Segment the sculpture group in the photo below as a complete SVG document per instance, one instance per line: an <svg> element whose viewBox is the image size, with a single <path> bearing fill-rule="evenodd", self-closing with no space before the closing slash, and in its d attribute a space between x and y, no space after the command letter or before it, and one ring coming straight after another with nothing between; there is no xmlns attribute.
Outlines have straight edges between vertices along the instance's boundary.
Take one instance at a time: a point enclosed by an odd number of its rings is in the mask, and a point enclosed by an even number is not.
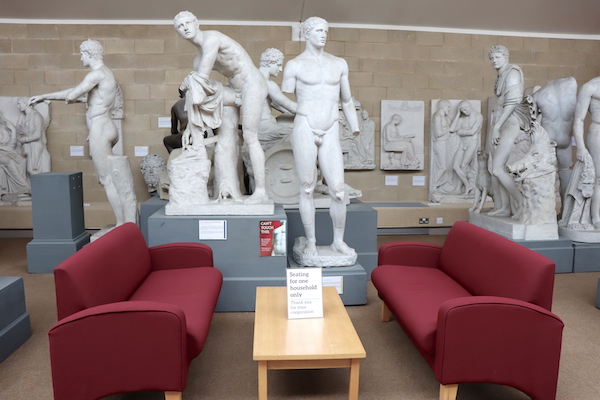
<svg viewBox="0 0 600 400"><path fill-rule="evenodd" d="M335 237L328 250L354 263L357 254L343 241L349 190L344 181L344 169L374 169L375 123L351 95L347 62L324 51L329 27L323 18L311 17L302 24L307 48L284 65L284 54L274 48L264 49L258 68L241 44L216 30L201 30L195 15L185 10L174 17L174 30L197 49L189 74L179 86L180 99L171 107L172 133L163 139L170 156L166 163L155 154L145 157L141 168L149 190L168 194L167 215L230 214L248 215L274 213L273 186L292 185L290 200L298 203L305 234L294 248L303 265L323 265L315 233L315 194L327 193ZM523 70L509 61L509 50L500 45L489 48L489 59L497 75L489 108L485 142L482 135L484 121L479 101L460 99L431 101L429 201L440 202L473 201L470 212L525 225L551 225L562 232L575 231L600 232L600 189L596 177L600 171L600 78L591 79L577 91L577 83L572 77L553 80L541 87L525 88ZM103 47L93 39L81 43L81 62L91 70L80 83L71 89L16 100L19 117L12 120L0 113L0 203L27 203L30 193L29 175L51 170L45 132L50 121L41 115L38 107L55 100L86 103L89 149L99 180L115 213L117 224L137 220L137 203L128 159L112 151L120 133L111 115L117 107L120 89L111 70L103 62ZM383 100L380 129L381 170L424 170L423 102ZM577 145L576 159L572 167L571 134ZM213 71L224 76L226 84L210 78ZM583 125L590 112L591 124L586 138ZM245 176L238 176L240 148ZM268 164L269 157L283 154L286 161L273 157L274 168ZM281 88L272 80L284 71ZM491 199L493 208L487 212L483 205ZM557 199L562 203L557 217Z"/></svg>

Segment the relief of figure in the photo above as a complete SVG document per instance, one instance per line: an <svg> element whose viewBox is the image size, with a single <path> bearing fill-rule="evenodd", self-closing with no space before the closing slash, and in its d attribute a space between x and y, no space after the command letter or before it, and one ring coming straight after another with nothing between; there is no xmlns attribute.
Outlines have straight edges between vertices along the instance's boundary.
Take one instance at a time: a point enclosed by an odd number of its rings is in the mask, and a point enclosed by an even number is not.
<svg viewBox="0 0 600 400"><path fill-rule="evenodd" d="M299 209L306 236L304 241L294 248L294 254L309 258L319 256L316 244L314 194L316 183L316 165L317 159L328 188L331 199L330 210L333 226L333 242L330 247L334 252L352 258L351 264L345 265L353 265L356 259L356 252L344 242L346 214L343 155L340 142L338 104L341 99L342 109L352 132L359 132L358 118L351 94L346 61L324 51L329 28L325 20L318 17L311 17L304 22L303 29L306 40L306 48L301 54L287 63L284 72L282 90L287 93L295 93L298 104L292 136L292 143L296 169L300 179L300 190ZM318 263L311 266L324 266Z"/></svg>
<svg viewBox="0 0 600 400"><path fill-rule="evenodd" d="M449 101L445 100L441 100L438 104L437 111L433 114L431 122L432 153L432 165L431 176L432 190L440 189L451 182L452 176L450 169L452 156L452 147L450 144L450 129L451 121L449 115L451 105Z"/></svg>
<svg viewBox="0 0 600 400"><path fill-rule="evenodd" d="M361 117L360 124L360 135L358 136L360 143L359 149L361 157L364 163L369 165L370 169L375 167L374 160L375 160L374 151L375 123L369 116L367 110L363 109L359 113Z"/></svg>
<svg viewBox="0 0 600 400"><path fill-rule="evenodd" d="M600 230L600 182L597 180L600 175L600 77L596 77L582 85L577 96L573 127L573 133L577 148L577 160L584 163L589 156L593 162L596 178L590 206L591 220L595 230ZM589 111L591 119L587 134L584 134L584 124Z"/></svg>
<svg viewBox="0 0 600 400"><path fill-rule="evenodd" d="M383 168L390 169L418 169L420 166L419 159L416 157L412 140L416 135L410 132L404 132L401 126L402 118L401 114L394 114L391 119L384 127L382 132L383 146L384 150L389 153L387 163Z"/></svg>
<svg viewBox="0 0 600 400"><path fill-rule="evenodd" d="M524 89L524 80L522 71L517 65L509 64L509 51L504 46L498 45L489 48L489 57L492 67L496 70L498 75L496 80L494 92L497 97L497 105L492 114L492 124L489 138L491 147L491 173L493 177L494 193L494 210L489 212L489 216L510 216L514 214L514 219L519 219L522 208L523 197L513 178L505 169L515 142L521 131L527 123L521 117L518 108L523 99ZM511 199L514 200L515 212L512 214Z"/></svg>
<svg viewBox="0 0 600 400"><path fill-rule="evenodd" d="M185 108L185 93L180 91L180 99L171 107L171 135L167 136L162 140L169 154L174 149L182 147L182 136L188 124L188 117Z"/></svg>
<svg viewBox="0 0 600 400"><path fill-rule="evenodd" d="M480 135L483 122L483 118L482 114L473 109L471 104L468 100L464 100L459 103L458 111L450 127L450 131L456 134L460 139L459 145L452 162L452 169L460 181L456 190L460 193L467 195L472 193L474 189L472 181L476 170L475 164L476 164L477 150L480 144Z"/></svg>
<svg viewBox="0 0 600 400"><path fill-rule="evenodd" d="M116 168L121 168L123 164L119 161L117 166L111 164L118 157L113 154L112 148L118 139L118 129L110 114L115 107L119 90L117 82L112 72L103 62L103 46L95 40L87 40L80 45L81 60L83 65L91 69L80 84L72 88L57 92L34 96L29 101L30 106L46 100L62 100L69 104L77 102L87 102L86 122L89 130L89 152L94 164L99 183L104 187L109 202L116 216L117 226L127 222L137 222L137 203L133 186L133 180L124 177L131 177L131 170L129 166L126 171L121 171L119 182L114 182ZM123 182L131 182L131 187L125 188L126 194L119 191Z"/></svg>
<svg viewBox="0 0 600 400"><path fill-rule="evenodd" d="M47 127L41 114L35 108L28 105L28 98L20 97L17 101L18 108L22 112L16 125L17 133L17 141L21 143L23 155L27 156L27 171L30 175L35 174L49 172L51 171L51 158L46 146L47 142L46 135L46 131Z"/></svg>
<svg viewBox="0 0 600 400"><path fill-rule="evenodd" d="M268 87L264 78L241 45L226 35L214 30L201 31L196 16L188 11L182 11L174 17L174 27L181 36L199 49L193 64L194 70L182 84L181 89L190 92L185 96L189 105L187 109L189 122L184 140L189 139L194 150L206 161L202 129L203 125L219 129L219 135L215 151L215 177L218 187L217 192L220 199L231 198L237 200L241 199L237 174L237 141L239 114L241 108L243 140L248 148L253 168L255 185L253 194L243 201L247 204L263 203L270 201L265 189L264 152L258 139L258 133L264 102L268 94ZM208 77L213 69L228 78L229 86L221 88ZM213 114L210 121L206 121L207 115L202 116L199 109L208 107ZM208 96L211 100L208 106L205 101Z"/></svg>
<svg viewBox="0 0 600 400"><path fill-rule="evenodd" d="M558 164L558 171L560 183L560 194L564 202L564 197L565 191L570 179L572 159L571 132L572 132L575 109L577 101L577 82L573 77L569 77L550 81L538 90L534 92L532 96L533 100L541 114L540 124L545 128L549 135L550 139L557 143L556 149Z"/></svg>
<svg viewBox="0 0 600 400"><path fill-rule="evenodd" d="M19 203L19 198L24 199L31 191L29 180L27 174L26 158L21 153L18 148L17 133L15 126L0 112L0 205ZM14 195L16 201L8 201L2 199L6 195Z"/></svg>

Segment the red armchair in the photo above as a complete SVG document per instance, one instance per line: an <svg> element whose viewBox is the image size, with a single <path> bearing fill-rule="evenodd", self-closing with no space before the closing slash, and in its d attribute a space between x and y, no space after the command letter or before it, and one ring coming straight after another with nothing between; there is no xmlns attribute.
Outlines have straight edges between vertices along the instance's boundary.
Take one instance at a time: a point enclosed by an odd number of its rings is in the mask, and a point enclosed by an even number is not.
<svg viewBox="0 0 600 400"><path fill-rule="evenodd" d="M551 260L512 241L466 222L457 222L451 229L443 246L413 242L396 242L380 246L378 265L372 273L372 281L382 301L382 319L387 322L392 314L435 373L440 385L440 400L455 400L460 383L494 383L512 386L539 400L554 400L556 395L562 338L563 323L551 310L555 265Z"/></svg>
<svg viewBox="0 0 600 400"><path fill-rule="evenodd" d="M203 349L222 284L221 272L213 267L212 250L208 246L197 243L175 243L148 248L137 225L129 223L118 227L88 245L70 257L55 269L58 321L49 331L52 376L55 400L85 400L96 399L119 393L142 391L164 391L167 400L181 399L181 392L186 388L188 368L191 362Z"/></svg>

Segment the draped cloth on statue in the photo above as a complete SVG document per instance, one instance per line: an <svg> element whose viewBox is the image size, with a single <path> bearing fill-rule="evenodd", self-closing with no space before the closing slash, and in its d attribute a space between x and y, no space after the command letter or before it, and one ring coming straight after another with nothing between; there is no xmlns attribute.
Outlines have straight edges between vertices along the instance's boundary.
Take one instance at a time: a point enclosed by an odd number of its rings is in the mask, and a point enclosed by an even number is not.
<svg viewBox="0 0 600 400"><path fill-rule="evenodd" d="M218 128L221 124L222 120L223 102L223 85L219 82L212 80L205 76L201 75L196 72L191 72L182 83L181 88L188 91L185 98L185 109L188 114L188 122L193 124L204 130L207 127L214 129Z"/></svg>

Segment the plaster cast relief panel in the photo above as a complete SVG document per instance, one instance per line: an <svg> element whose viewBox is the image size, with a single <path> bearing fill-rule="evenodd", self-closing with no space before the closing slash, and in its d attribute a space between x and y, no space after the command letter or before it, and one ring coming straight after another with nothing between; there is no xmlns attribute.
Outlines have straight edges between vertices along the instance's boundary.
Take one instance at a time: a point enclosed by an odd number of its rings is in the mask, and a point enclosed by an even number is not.
<svg viewBox="0 0 600 400"><path fill-rule="evenodd" d="M381 107L381 156L380 169L385 170L424 170L424 101L382 100Z"/></svg>
<svg viewBox="0 0 600 400"><path fill-rule="evenodd" d="M430 135L431 145L429 191L429 200L436 202L472 202L475 191L475 181L478 167L477 160L477 151L481 145L481 132L483 121L481 113L481 102L477 100L431 100L431 112Z"/></svg>

